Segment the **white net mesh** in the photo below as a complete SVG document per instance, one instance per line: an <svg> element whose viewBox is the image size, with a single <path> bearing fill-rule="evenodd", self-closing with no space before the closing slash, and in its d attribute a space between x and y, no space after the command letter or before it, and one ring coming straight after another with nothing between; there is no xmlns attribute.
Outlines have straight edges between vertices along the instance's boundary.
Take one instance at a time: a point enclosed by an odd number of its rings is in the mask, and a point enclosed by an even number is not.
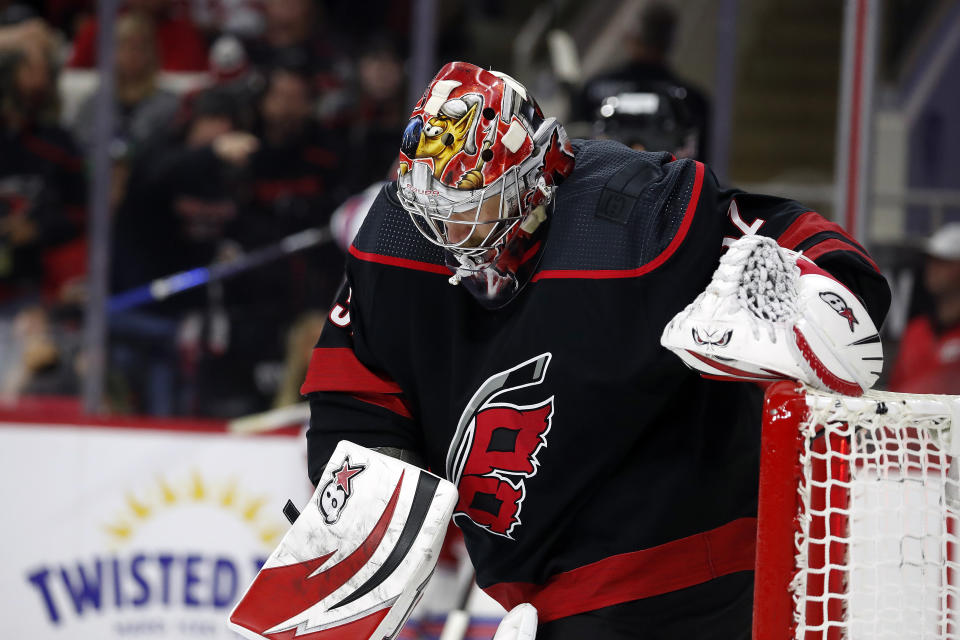
<svg viewBox="0 0 960 640"><path fill-rule="evenodd" d="M960 639L958 552L958 464L951 464L952 425L960 413L959 398L872 392L859 399L805 390L810 416L802 425L800 504L796 545L798 571L791 586L795 607L796 639Z"/></svg>

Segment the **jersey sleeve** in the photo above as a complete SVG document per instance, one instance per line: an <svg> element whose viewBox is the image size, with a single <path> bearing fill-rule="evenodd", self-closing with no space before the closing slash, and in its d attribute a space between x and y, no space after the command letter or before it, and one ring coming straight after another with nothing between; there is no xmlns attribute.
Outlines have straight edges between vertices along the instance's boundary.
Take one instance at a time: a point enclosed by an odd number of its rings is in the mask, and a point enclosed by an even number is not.
<svg viewBox="0 0 960 640"><path fill-rule="evenodd" d="M854 240L843 228L798 202L780 197L750 193L739 190L721 188L711 171L706 170L703 189L706 202L725 218L723 225L723 245L728 245L743 235L756 234L772 238L782 247L802 253L860 297L877 327L881 326L890 304L890 288L880 270L865 248Z"/></svg>
<svg viewBox="0 0 960 640"><path fill-rule="evenodd" d="M393 447L414 451L422 450L418 429L410 407L400 386L386 374L365 345L361 330L354 321L350 281L344 280L311 357L305 381L300 391L310 401L311 417L307 433L308 453L308 472L315 485L339 440L347 440L366 447Z"/></svg>

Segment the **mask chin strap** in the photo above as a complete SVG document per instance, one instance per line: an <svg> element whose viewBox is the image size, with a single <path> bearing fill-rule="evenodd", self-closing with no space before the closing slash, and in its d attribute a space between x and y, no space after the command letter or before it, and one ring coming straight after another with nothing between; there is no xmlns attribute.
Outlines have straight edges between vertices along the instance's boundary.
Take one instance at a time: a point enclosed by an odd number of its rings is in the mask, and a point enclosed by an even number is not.
<svg viewBox="0 0 960 640"><path fill-rule="evenodd" d="M459 254L454 254L460 264L455 273L447 280L450 284L455 286L460 284L462 278L469 277L475 275L482 270L481 264L471 256Z"/></svg>
<svg viewBox="0 0 960 640"><path fill-rule="evenodd" d="M531 210L535 210L536 208L548 205L552 200L557 187L548 183L544 175L542 175L537 179L536 190L531 199Z"/></svg>
<svg viewBox="0 0 960 640"><path fill-rule="evenodd" d="M449 284L456 286L460 284L462 277L466 277L469 273L467 269L457 268L456 272L448 279ZM461 263L462 266L464 262L471 260L465 256L457 256L458 259Z"/></svg>

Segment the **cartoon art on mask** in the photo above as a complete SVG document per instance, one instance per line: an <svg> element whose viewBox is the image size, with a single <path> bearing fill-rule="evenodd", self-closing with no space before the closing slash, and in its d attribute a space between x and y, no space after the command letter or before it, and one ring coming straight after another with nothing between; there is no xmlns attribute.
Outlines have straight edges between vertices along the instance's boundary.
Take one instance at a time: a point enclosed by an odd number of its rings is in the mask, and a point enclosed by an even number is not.
<svg viewBox="0 0 960 640"><path fill-rule="evenodd" d="M482 70L464 63L452 63L438 77L442 77L431 84L419 101L404 132L401 147L400 175L411 169L414 161L430 163L433 177L444 185L458 189L475 189L489 185L498 178L513 164L529 156L534 145L527 132L536 130L544 119L543 114L522 85L506 75Z"/></svg>
<svg viewBox="0 0 960 640"><path fill-rule="evenodd" d="M450 162L461 151L470 156L477 155L476 140L476 124L479 113L483 107L483 97L475 93L448 100L441 105L437 113L424 122L424 114L416 116L409 122L403 136L402 151L411 158L422 159L429 158L433 160L433 176L439 179ZM474 188L482 185L482 175L480 184L469 187Z"/></svg>

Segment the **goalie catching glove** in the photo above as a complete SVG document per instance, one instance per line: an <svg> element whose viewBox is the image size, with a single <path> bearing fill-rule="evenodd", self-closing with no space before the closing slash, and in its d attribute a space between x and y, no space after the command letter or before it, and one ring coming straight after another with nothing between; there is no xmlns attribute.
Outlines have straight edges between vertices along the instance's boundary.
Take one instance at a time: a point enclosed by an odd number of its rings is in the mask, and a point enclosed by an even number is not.
<svg viewBox="0 0 960 640"><path fill-rule="evenodd" d="M390 639L395 638L420 596L433 571L458 494L454 485L413 465L342 440L334 452L313 495L230 615L230 627L252 640L345 640Z"/></svg>
<svg viewBox="0 0 960 640"><path fill-rule="evenodd" d="M858 397L876 382L883 365L882 347L877 330L861 301L842 284L801 254L781 247L769 238L750 234L732 243L704 292L668 323L661 337L661 344L674 352L689 366L707 376L725 379L768 381L786 378L796 379L813 387Z"/></svg>

